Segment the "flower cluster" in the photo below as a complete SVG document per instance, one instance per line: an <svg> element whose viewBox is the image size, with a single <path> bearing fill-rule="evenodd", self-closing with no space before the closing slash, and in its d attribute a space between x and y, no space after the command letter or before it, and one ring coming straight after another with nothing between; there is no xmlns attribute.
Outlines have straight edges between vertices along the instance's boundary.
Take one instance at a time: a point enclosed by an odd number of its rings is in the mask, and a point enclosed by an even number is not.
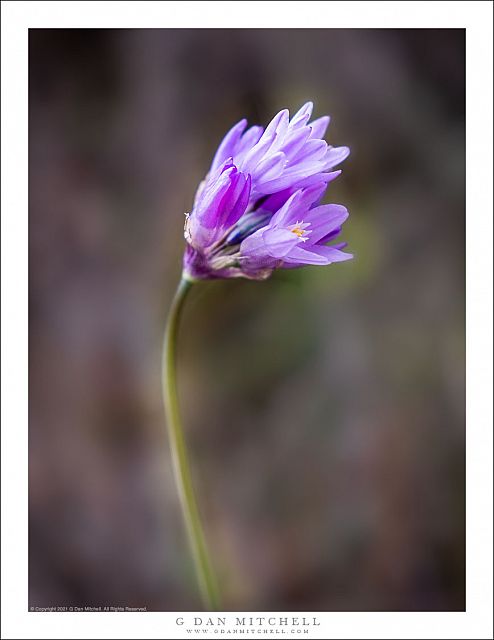
<svg viewBox="0 0 494 640"><path fill-rule="evenodd" d="M342 251L346 243L332 244L349 214L344 206L335 204L320 205L328 183L341 173L333 169L349 155L348 147L331 147L322 139L329 123L329 117L325 116L309 123L313 106L309 101L290 120L288 110L279 111L264 131L259 125L248 128L246 120L240 121L226 134L215 155L209 172L197 191L192 212L187 214L184 234L187 244L184 259L184 277L190 280L238 277L265 279L277 268L291 268L306 265L323 265L350 259L352 255Z"/></svg>

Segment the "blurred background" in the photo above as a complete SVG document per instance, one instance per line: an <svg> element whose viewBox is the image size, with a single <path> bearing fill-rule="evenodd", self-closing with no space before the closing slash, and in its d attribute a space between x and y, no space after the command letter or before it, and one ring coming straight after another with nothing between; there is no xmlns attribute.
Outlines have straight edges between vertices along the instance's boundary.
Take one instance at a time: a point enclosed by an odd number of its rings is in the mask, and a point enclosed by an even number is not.
<svg viewBox="0 0 494 640"><path fill-rule="evenodd" d="M267 282L229 281L200 284L189 297L181 332L179 378L184 420L198 495L227 610L464 610L464 446L465 442L464 187L465 34L463 30L30 30L30 606L147 606L149 610L198 610L200 606L171 470L160 390L160 352L165 317L181 271L184 215L225 131L242 116L264 126L281 107L295 112L307 99L315 102L315 116L332 115L327 141L353 149L340 178L328 187L327 201L347 204L351 214L342 234L356 258L348 263L278 273Z"/></svg>

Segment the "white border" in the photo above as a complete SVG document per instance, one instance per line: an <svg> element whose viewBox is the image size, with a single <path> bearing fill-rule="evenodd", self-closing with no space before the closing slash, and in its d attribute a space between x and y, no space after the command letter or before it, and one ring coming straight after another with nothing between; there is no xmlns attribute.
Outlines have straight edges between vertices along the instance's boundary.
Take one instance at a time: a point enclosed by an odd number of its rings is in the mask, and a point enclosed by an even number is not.
<svg viewBox="0 0 494 640"><path fill-rule="evenodd" d="M321 628L303 637L364 638L492 638L492 203L492 6L491 2L157 2L10 2L2 2L2 412L2 552L3 638L140 638L187 637L174 622L178 614L192 618L194 614L161 613L104 615L87 613L74 619L74 614L27 614L27 331L27 29L31 27L240 27L467 28L467 464L467 613L319 613Z"/></svg>

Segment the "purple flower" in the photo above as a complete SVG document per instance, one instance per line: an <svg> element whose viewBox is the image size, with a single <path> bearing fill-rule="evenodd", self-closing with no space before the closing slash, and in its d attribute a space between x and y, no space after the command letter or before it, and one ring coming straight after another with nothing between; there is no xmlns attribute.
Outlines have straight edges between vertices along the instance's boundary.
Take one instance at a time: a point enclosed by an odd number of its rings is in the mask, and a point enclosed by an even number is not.
<svg viewBox="0 0 494 640"><path fill-rule="evenodd" d="M290 268L310 264L325 265L353 257L341 250L345 244L328 245L339 233L348 213L344 206L319 204L329 182L338 176L341 171L331 171L349 155L348 147L331 147L322 138L329 123L329 117L325 116L309 123L313 103L307 102L290 120L288 110L281 110L266 128L254 126L246 130L247 122L242 120L227 133L216 152L209 172L197 192L192 212L186 215L185 238L188 243L184 258L184 276L190 280L199 279L242 277L264 280L276 268Z"/></svg>

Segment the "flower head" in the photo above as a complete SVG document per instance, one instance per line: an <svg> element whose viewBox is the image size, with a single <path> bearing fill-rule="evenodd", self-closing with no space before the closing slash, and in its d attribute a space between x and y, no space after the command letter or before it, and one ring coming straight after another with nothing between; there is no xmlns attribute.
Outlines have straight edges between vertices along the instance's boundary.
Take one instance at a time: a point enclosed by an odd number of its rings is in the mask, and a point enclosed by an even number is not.
<svg viewBox="0 0 494 640"><path fill-rule="evenodd" d="M329 117L325 116L309 123L313 103L307 102L290 120L288 110L281 110L264 130L256 125L246 130L247 122L243 119L227 133L216 152L209 173L199 187L192 212L187 214L184 233L187 244L184 260L184 275L190 279L201 279L239 277L263 279L269 276L275 268L291 268L308 264L325 265L353 257L341 250L345 245L328 245L339 233L348 213L344 206L319 204L329 182L338 176L341 171L331 171L350 154L348 147L331 147L322 138L329 123Z"/></svg>

